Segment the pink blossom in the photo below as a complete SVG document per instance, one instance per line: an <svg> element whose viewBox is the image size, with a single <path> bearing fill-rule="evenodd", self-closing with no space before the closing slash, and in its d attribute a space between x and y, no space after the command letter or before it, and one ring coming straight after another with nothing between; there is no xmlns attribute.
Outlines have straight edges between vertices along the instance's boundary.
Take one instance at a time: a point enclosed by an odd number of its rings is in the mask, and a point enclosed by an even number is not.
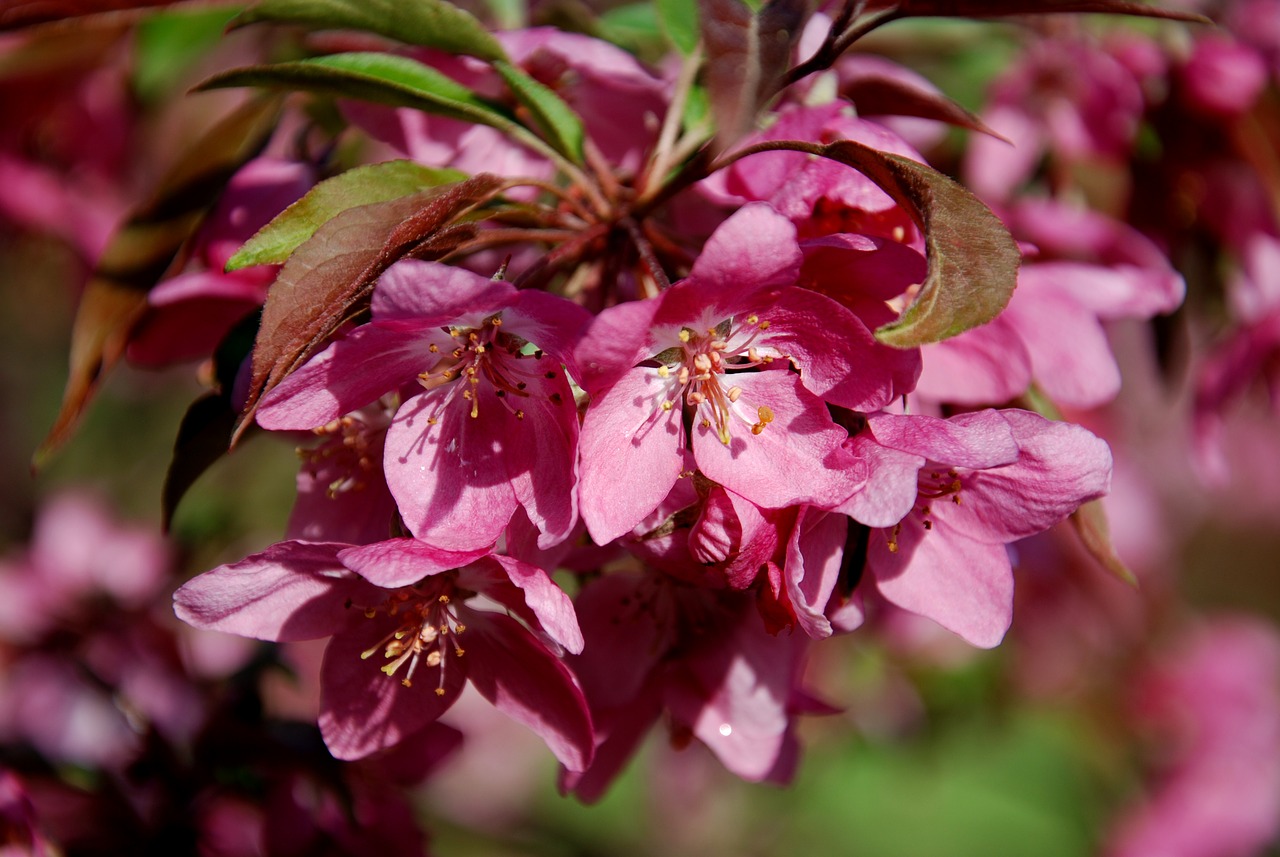
<svg viewBox="0 0 1280 857"><path fill-rule="evenodd" d="M872 529L867 564L880 594L901 608L931 618L978 647L998 645L1012 618L1013 577L1005 544L1042 531L1066 517L1083 502L1101 496L1108 488L1112 460L1106 444L1079 426L1052 422L1027 411L1005 410L965 414L945 420L920 416L875 415L868 418L868 430L854 437L850 444L870 461L871 475L866 488L846 501L839 509Z"/></svg>
<svg viewBox="0 0 1280 857"><path fill-rule="evenodd" d="M577 412L563 363L572 363L569 347L587 317L582 308L544 292L517 291L509 284L436 263L408 260L396 264L384 274L374 292L371 323L357 328L322 352L265 396L257 420L266 428L299 430L326 425L406 385L410 385L387 432L383 460L387 483L406 525L418 537L454 551L492 546L520 506L539 529L542 548L566 539L576 521L576 474Z"/></svg>
<svg viewBox="0 0 1280 857"><path fill-rule="evenodd" d="M804 503L830 507L858 488L861 466L840 451L845 432L831 421L825 402L862 410L878 409L903 392L903 378L914 380L914 352L885 353L856 316L825 296L793 286L802 261L793 226L766 205L746 205L710 237L689 278L654 299L617 306L600 314L579 350L587 389L593 396L582 427L582 514L596 543L604 543L629 531L656 509L685 471L684 450L690 450L700 473L761 508L774 509Z"/></svg>
<svg viewBox="0 0 1280 857"><path fill-rule="evenodd" d="M567 769L582 770L591 761L592 724L580 691L550 647L581 652L582 640L571 601L540 569L514 559L476 551L451 553L408 538L357 547L328 543L282 542L239 563L221 566L190 581L174 594L177 614L194 626L284 642L331 636L321 671L320 729L330 750L339 758L356 759L398 744L428 726L454 703L468 679L498 709L537 732ZM506 614L476 610L466 602L479 593L499 603L529 627Z"/></svg>
<svg viewBox="0 0 1280 857"><path fill-rule="evenodd" d="M1260 853L1280 835L1280 689L1280 638L1273 627L1247 618L1217 620L1180 642L1177 651L1152 666L1137 686L1135 695L1138 726L1159 740L1163 758L1152 795L1137 805L1122 821L1106 853L1114 857L1243 857Z"/></svg>
<svg viewBox="0 0 1280 857"><path fill-rule="evenodd" d="M801 635L770 636L749 595L690 587L664 576L618 573L599 578L583 589L578 598L587 647L570 662L590 702L597 727L598 743L594 763L582 773L567 772L561 786L589 803L600 798L664 709L670 714L674 742L696 736L732 772L749 781L787 782L794 773L799 749L793 722L808 697L799 690L800 664L808 642Z"/></svg>

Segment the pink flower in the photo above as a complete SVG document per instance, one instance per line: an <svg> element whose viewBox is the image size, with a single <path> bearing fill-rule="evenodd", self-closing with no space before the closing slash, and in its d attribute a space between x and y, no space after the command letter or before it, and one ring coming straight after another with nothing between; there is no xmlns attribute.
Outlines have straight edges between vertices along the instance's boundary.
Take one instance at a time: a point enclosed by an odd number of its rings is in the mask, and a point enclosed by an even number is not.
<svg viewBox="0 0 1280 857"><path fill-rule="evenodd" d="M1264 852L1280 832L1280 692L1280 639L1272 626L1248 619L1218 620L1181 642L1178 651L1142 675L1136 694L1138 725L1158 739L1164 755L1161 776L1149 798L1133 808L1122 823L1106 853L1112 857L1246 857Z"/></svg>
<svg viewBox="0 0 1280 857"><path fill-rule="evenodd" d="M1027 411L1007 410L964 414L944 421L932 417L880 415L868 418L868 430L852 438L851 445L869 460L872 472L867 486L838 509L872 528L867 564L879 593L897 606L932 619L978 647L992 647L1000 642L1012 618L1013 577L1005 544L1042 531L1066 517L1082 503L1104 494L1110 481L1111 457L1106 444L1079 426L1052 422Z"/></svg>
<svg viewBox="0 0 1280 857"><path fill-rule="evenodd" d="M655 299L617 306L600 314L579 350L586 386L593 398L583 422L581 510L593 539L601 545L631 530L659 506L686 469L685 449L703 475L765 510L804 503L831 507L859 488L860 465L840 450L846 433L832 422L826 402L857 410L876 410L907 390L902 383L913 381L915 353L882 351L859 318L826 296L793 286L802 260L793 225L764 204L746 205L712 234L688 278Z"/></svg>
<svg viewBox="0 0 1280 857"><path fill-rule="evenodd" d="M430 725L455 702L467 679L498 709L537 732L567 769L582 770L590 763L593 744L591 721L582 694L551 648L582 651L582 639L571 602L540 568L484 551L450 552L410 539L398 539L360 547L328 543L281 542L238 563L221 566L190 581L174 594L177 615L194 626L282 642L330 637L321 672L320 729L329 748L339 758L356 759L397 744ZM526 622L528 628L507 614L476 610L466 602L475 595L484 595Z"/></svg>
<svg viewBox="0 0 1280 857"><path fill-rule="evenodd" d="M570 346L587 317L584 309L545 292L517 292L511 285L441 264L411 260L397 263L383 275L373 295L371 322L350 332L289 377L264 398L257 422L270 429L307 429L328 424L404 386L403 400L387 432L383 462L387 483L406 525L415 536L445 549L464 551L491 546L506 527L520 506L540 530L540 547L565 540L576 522L575 465L578 423L573 395L562 364L571 361Z"/></svg>
<svg viewBox="0 0 1280 857"><path fill-rule="evenodd" d="M786 783L793 776L799 750L793 723L808 697L799 690L802 659L808 643L802 635L769 635L749 594L690 587L663 575L617 574L606 575L586 586L578 598L587 646L571 663L589 700L599 735L594 763L582 773L570 772L562 776L562 787L588 802L599 799L664 709L669 713L674 741L696 736L731 771L746 780Z"/></svg>

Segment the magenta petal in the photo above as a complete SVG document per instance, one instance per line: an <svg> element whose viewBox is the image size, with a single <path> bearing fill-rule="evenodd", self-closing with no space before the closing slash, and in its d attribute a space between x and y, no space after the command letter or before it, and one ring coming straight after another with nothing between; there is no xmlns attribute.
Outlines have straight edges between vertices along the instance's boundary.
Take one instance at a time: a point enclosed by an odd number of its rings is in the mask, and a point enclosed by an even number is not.
<svg viewBox="0 0 1280 857"><path fill-rule="evenodd" d="M379 601L382 594L342 567L336 554L347 545L281 542L240 562L217 567L187 582L174 593L175 612L181 619L198 628L215 630L261 639L283 642L323 638L344 627L351 614L346 605L351 600Z"/></svg>
<svg viewBox="0 0 1280 857"><path fill-rule="evenodd" d="M963 414L945 420L927 416L878 414L868 418L868 425L876 440L888 447L922 456L941 464L972 469L989 468L1014 462L1019 454L1019 445L1015 440L1013 430L1003 416L1007 411L988 410Z"/></svg>
<svg viewBox="0 0 1280 857"><path fill-rule="evenodd" d="M321 694L319 724L324 741L335 757L348 760L361 758L399 743L434 721L455 702L465 683L470 658L455 658L451 649L443 666L444 674L441 682L440 668L431 668L421 661L408 688L402 683L405 673L403 668L391 677L382 672L383 656L382 643L398 626L396 619L380 615L375 618L357 623L350 631L335 636L326 649L321 669ZM371 649L373 653L366 659L361 654ZM442 687L445 694L436 693Z"/></svg>
<svg viewBox="0 0 1280 857"><path fill-rule="evenodd" d="M584 645L573 602L543 569L511 557L495 555L464 570L459 579L459 586L472 589L472 579L476 584L476 590L531 620L530 624L541 628L550 638L573 654L580 654ZM510 591L513 587L515 591L515 600Z"/></svg>
<svg viewBox="0 0 1280 857"><path fill-rule="evenodd" d="M1031 412L1011 409L998 412L1012 427L1021 451L1016 463L964 475L960 503L935 503L935 513L972 539L987 542L1008 542L1040 532L1069 516L1080 504L1103 495L1109 489L1112 457L1106 443L1081 426L1047 420Z"/></svg>
<svg viewBox="0 0 1280 857"><path fill-rule="evenodd" d="M577 483L578 416L571 389L562 372L557 371L555 380L539 379L541 383L530 386L531 397L521 401L524 419L512 421L506 455L508 470L515 497L539 531L538 548L546 549L566 540L578 522Z"/></svg>
<svg viewBox="0 0 1280 857"><path fill-rule="evenodd" d="M651 299L628 302L604 309L589 325L575 349L575 359L580 385L594 397L616 383L639 363L653 354L649 347L651 330L655 315L663 303L659 300Z"/></svg>
<svg viewBox="0 0 1280 857"><path fill-rule="evenodd" d="M342 564L377 586L390 589L416 584L424 578L441 572L460 568L489 553L487 548L465 551L450 551L410 538L399 538L357 547L349 547L339 552L338 557Z"/></svg>
<svg viewBox="0 0 1280 857"><path fill-rule="evenodd" d="M516 291L510 283L492 280L465 269L427 261L408 259L393 264L380 278L373 294L371 305L372 316L375 321L402 319L438 326L448 324L464 327L480 327L483 319L515 300Z"/></svg>
<svg viewBox="0 0 1280 857"><path fill-rule="evenodd" d="M790 723L788 704L803 637L768 635L756 614L748 613L727 638L687 660L685 675L678 672L667 693L668 705L674 717L686 723L730 771L748 781L758 782L768 778L786 749Z"/></svg>
<svg viewBox="0 0 1280 857"><path fill-rule="evenodd" d="M574 355L574 349L593 318L586 309L566 299L541 291L526 290L517 293L514 303L503 311L502 321L504 330L534 344L558 363L565 363L574 377L581 377Z"/></svg>
<svg viewBox="0 0 1280 857"><path fill-rule="evenodd" d="M726 305L740 301L746 294L764 288L789 285L797 280L803 258L798 245L794 225L765 203L750 203L742 207L719 226L707 241L693 266L688 282L695 283L703 304Z"/></svg>
<svg viewBox="0 0 1280 857"><path fill-rule="evenodd" d="M356 329L343 339L335 342L267 393L257 413L258 424L273 430L307 430L320 426L369 404L383 395L400 387L434 364L438 358L429 352L432 339L443 335L427 326L415 324L413 329L368 323Z"/></svg>
<svg viewBox="0 0 1280 857"><path fill-rule="evenodd" d="M1073 299L1049 289L1034 291L1021 284L1026 274L1022 274L1018 287L1003 316L1016 328L1030 356L1033 374L1036 380L1050 398L1062 404L1080 407L1093 407L1110 401L1120 390L1120 375L1103 327L1095 315Z"/></svg>
<svg viewBox="0 0 1280 857"><path fill-rule="evenodd" d="M677 624L667 591L650 585L650 580L628 571L600 577L586 584L575 600L586 641L583 654L568 660L579 678L594 710L611 709L628 706L641 694L641 690L673 643Z"/></svg>
<svg viewBox="0 0 1280 857"><path fill-rule="evenodd" d="M728 445L721 442L713 428L695 424L693 447L698 467L706 476L761 507L778 508L804 503L830 508L849 497L864 481L851 478L854 472L835 465L845 455L840 447L847 434L833 424L824 403L802 387L798 376L784 370L728 375L727 380L743 390L729 418L731 439ZM772 421L757 435L751 431L763 406L772 410ZM702 418L702 409L695 416L695 422Z"/></svg>
<svg viewBox="0 0 1280 857"><path fill-rule="evenodd" d="M868 467L868 483L835 509L868 527L891 527L908 514L914 506L918 495L918 473L926 461L925 457L883 446L867 431L850 439L847 449L866 462Z"/></svg>
<svg viewBox="0 0 1280 857"><path fill-rule="evenodd" d="M640 368L629 372L588 408L580 437L581 475L579 487L581 514L595 543L604 545L633 529L664 500L684 466L684 438L679 401L667 412L660 406L675 395L671 379L660 378L655 370Z"/></svg>
<svg viewBox="0 0 1280 857"><path fill-rule="evenodd" d="M926 531L913 518L908 518L898 536L898 550L892 553L888 548L884 529L872 531L867 565L875 576L877 588L884 597L901 608L933 620L980 648L992 648L1000 643L1012 620L1013 577L1006 549L1002 544L985 544L963 537L935 521L933 529Z"/></svg>
<svg viewBox="0 0 1280 857"><path fill-rule="evenodd" d="M916 395L934 402L945 402L966 405L986 405L1006 402L1026 391L1032 379L1031 356L1009 321L1002 316L985 325L966 331L955 338L926 346L923 350L923 368L915 388Z"/></svg>
<svg viewBox="0 0 1280 857"><path fill-rule="evenodd" d="M468 625L465 637L470 679L478 691L503 713L537 733L560 762L571 771L584 771L590 763L594 749L594 733L585 698L566 667L516 621L502 614L460 610Z"/></svg>
<svg viewBox="0 0 1280 857"><path fill-rule="evenodd" d="M436 397L444 394L439 390L420 395L403 404L388 430L384 463L388 486L398 505L405 524L417 538L447 550L470 551L491 546L505 528L517 506L503 454L504 430L506 443L516 442L519 433L509 424L515 422L491 388L484 384L477 386L479 418L472 419L462 399L437 409ZM427 419L438 412L438 423L432 426Z"/></svg>
<svg viewBox="0 0 1280 857"><path fill-rule="evenodd" d="M828 602L839 578L845 544L848 534L848 521L844 515L826 513L813 507L802 507L787 545L785 576L787 590L798 624L811 638L819 639L832 635L832 626L825 613Z"/></svg>
<svg viewBox="0 0 1280 857"><path fill-rule="evenodd" d="M597 802L629 762L633 759L642 740L662 713L662 698L659 680L655 679L638 693L630 704L623 705L597 716L596 729L598 735L603 734L603 740L597 745L592 763L584 772L562 771L560 782L562 792L574 794L582 803L591 804Z"/></svg>
<svg viewBox="0 0 1280 857"><path fill-rule="evenodd" d="M920 372L920 355L917 349L898 349L878 344L863 322L834 300L806 289L789 289L780 294L773 306L759 313L772 324L763 339L766 344L787 355L798 367L805 387L826 401L855 410L870 411L880 408L911 390Z"/></svg>

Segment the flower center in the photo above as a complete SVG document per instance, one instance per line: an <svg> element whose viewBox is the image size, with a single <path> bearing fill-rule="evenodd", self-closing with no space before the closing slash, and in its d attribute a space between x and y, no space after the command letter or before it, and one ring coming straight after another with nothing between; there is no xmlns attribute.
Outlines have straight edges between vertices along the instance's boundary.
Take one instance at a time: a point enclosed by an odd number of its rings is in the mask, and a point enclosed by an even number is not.
<svg viewBox="0 0 1280 857"><path fill-rule="evenodd" d="M330 500L344 493L363 490L367 485L370 474L376 473L380 465L376 434L384 426L377 426L378 414L353 413L332 421L324 426L312 430L322 441L312 448L298 448L296 452L306 470L312 478L318 478L322 469L328 469L333 478L325 489ZM385 414L379 405L375 405L381 415L385 421Z"/></svg>
<svg viewBox="0 0 1280 857"><path fill-rule="evenodd" d="M755 344L760 335L769 328L770 323L753 314L742 319L728 319L702 332L687 327L680 329L679 338L682 345L658 355L658 375L664 379L674 377L676 382L673 395L661 404L662 411L671 411L682 393L686 405L693 411L695 420L702 426L713 430L722 443L729 446L731 415L735 415L750 427L752 434L759 435L775 417L768 405L752 408L745 403L738 407L744 388L732 383L734 373L770 364L776 358L771 354L762 354Z"/></svg>
<svg viewBox="0 0 1280 857"><path fill-rule="evenodd" d="M518 419L524 419L525 413L507 400L511 397L526 397L530 395L529 387L559 377L556 369L546 370L539 363L545 354L519 337L503 332L501 315L495 315L485 320L478 328L448 327L447 332L450 338L447 343L431 343L429 353L440 356L429 368L418 375L418 381L428 392L447 387L427 421L428 425L436 425L440 411L459 396L469 403L469 417L479 418L480 385L483 378L491 387L504 407ZM559 394L554 392L549 398L555 400Z"/></svg>
<svg viewBox="0 0 1280 857"><path fill-rule="evenodd" d="M445 668L449 657L461 658L466 653L457 640L467 628L459 620L452 605L452 586L414 586L396 590L379 606L364 609L365 618L375 618L382 614L399 619L398 627L379 642L361 653L361 658L367 660L381 650L386 662L379 668L390 678L403 668L404 672L399 682L406 688L412 686L412 680L420 664L432 669L439 669L436 694L443 697Z"/></svg>
<svg viewBox="0 0 1280 857"><path fill-rule="evenodd" d="M922 468L918 477L918 492L917 503L911 512L920 516L925 531L933 530L931 501L950 497L951 502L957 505L961 504L963 485L959 472L954 467L943 470L940 466ZM888 539L888 547L890 551L896 553L898 549L898 539L902 526L901 522L891 529Z"/></svg>

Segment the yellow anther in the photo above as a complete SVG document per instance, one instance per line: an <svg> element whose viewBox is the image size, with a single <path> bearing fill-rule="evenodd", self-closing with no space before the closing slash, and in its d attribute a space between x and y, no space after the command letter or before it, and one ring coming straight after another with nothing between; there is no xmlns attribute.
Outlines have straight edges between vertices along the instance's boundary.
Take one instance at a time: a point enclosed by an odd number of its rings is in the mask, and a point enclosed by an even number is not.
<svg viewBox="0 0 1280 857"><path fill-rule="evenodd" d="M437 345L433 343L429 347L429 353L438 353L439 349Z"/></svg>
<svg viewBox="0 0 1280 857"><path fill-rule="evenodd" d="M759 321L758 315L753 314L748 316L746 320L748 324L752 325L756 325Z"/></svg>
<svg viewBox="0 0 1280 857"><path fill-rule="evenodd" d="M691 340L692 336L692 332L687 328L682 328L679 334L679 338L682 343L687 343Z"/></svg>
<svg viewBox="0 0 1280 857"><path fill-rule="evenodd" d="M733 386L727 392L727 396L730 402L737 402L741 396L742 388L738 386Z"/></svg>
<svg viewBox="0 0 1280 857"><path fill-rule="evenodd" d="M673 408L673 404L670 400L666 400L662 402L660 407L663 411L670 412Z"/></svg>
<svg viewBox="0 0 1280 857"><path fill-rule="evenodd" d="M662 378L667 378L671 375L670 370L666 365L660 365L657 370L657 374Z"/></svg>

